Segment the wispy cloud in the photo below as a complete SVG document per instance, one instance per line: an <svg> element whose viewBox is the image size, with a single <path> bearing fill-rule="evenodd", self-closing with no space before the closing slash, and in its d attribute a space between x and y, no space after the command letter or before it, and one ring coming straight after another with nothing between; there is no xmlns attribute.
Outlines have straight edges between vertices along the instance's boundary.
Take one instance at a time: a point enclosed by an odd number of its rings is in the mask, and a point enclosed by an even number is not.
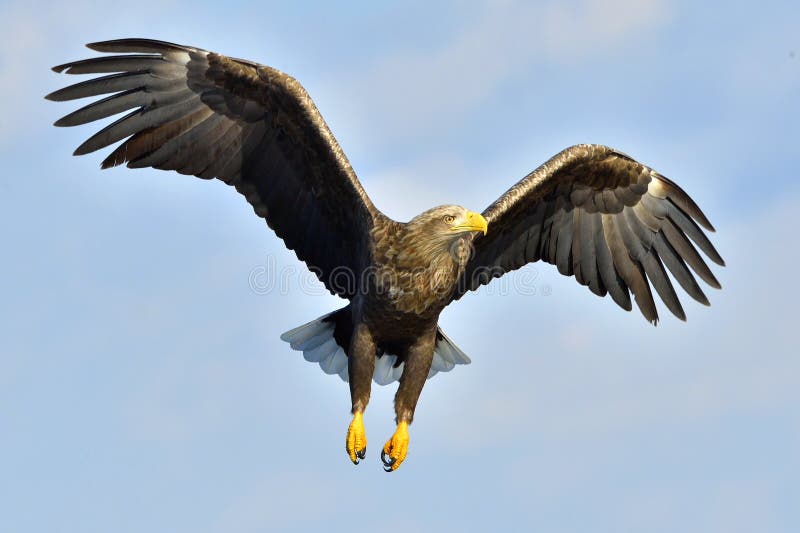
<svg viewBox="0 0 800 533"><path fill-rule="evenodd" d="M347 73L359 80L354 89L358 92L351 100L370 109L370 117L398 135L419 134L420 117L425 117L426 131L432 127L446 128L457 120L460 114L478 105L497 88L527 70L535 62L577 62L588 59L600 59L610 50L632 42L655 30L668 20L668 11L661 0L603 2L599 0L586 0L578 2L560 2L534 3L515 1L485 2L475 4L462 15L467 21L448 42L435 49L416 49L412 44L393 57L381 58L380 63L366 73ZM374 119L374 109L380 109L380 117Z"/></svg>

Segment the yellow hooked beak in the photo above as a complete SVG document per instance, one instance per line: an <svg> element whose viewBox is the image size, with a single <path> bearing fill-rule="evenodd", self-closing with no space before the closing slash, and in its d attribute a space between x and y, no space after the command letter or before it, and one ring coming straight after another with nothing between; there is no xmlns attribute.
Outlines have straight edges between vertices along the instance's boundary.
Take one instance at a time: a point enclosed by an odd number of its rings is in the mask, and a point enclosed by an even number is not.
<svg viewBox="0 0 800 533"><path fill-rule="evenodd" d="M468 211L467 212L463 223L458 225L452 226L452 231L479 231L486 235L488 227L488 223L484 217L479 213Z"/></svg>

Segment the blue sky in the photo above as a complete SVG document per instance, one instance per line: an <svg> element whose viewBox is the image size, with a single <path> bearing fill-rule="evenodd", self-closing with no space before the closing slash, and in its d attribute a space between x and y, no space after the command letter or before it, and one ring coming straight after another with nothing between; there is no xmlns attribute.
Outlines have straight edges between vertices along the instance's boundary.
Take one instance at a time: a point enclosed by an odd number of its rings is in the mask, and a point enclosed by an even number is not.
<svg viewBox="0 0 800 533"><path fill-rule="evenodd" d="M0 330L0 530L19 532L99 532L362 531L509 530L578 531L797 532L800 467L800 364L796 352L798 238L800 106L800 6L796 2L708 3L659 1L373 3L148 1L118 7L79 0L67 4L4 2L0 8L0 131L2 240ZM75 106L45 102L41 96L75 79L50 73L49 66L90 55L85 42L137 36L171 40L269 64L296 76L310 92L377 206L402 221L433 205L455 202L480 211L519 178L567 145L590 141L619 148L671 177L696 199L719 231L713 238L729 267L716 270L724 290L710 291L711 309L684 299L688 323L667 317L657 328L595 296L548 265L531 265L501 289L469 295L442 315L441 326L474 362L433 378L422 393L407 463L390 477L380 469L378 450L393 431L392 387L375 388L366 417L368 459L355 468L343 453L350 398L345 384L306 362L277 338L281 332L343 305L340 300L308 288L301 265L231 188L160 171L99 170L100 154L75 159L69 154L96 126L63 130L49 125ZM271 264L291 275L286 290L259 294L247 282L254 269ZM536 295L513 290L516 278L534 282Z"/></svg>

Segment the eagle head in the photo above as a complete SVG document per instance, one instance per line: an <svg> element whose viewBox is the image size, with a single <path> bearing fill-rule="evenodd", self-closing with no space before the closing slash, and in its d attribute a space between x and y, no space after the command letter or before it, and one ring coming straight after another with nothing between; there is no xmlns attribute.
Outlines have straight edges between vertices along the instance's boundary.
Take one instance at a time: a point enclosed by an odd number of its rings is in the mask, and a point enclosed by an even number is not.
<svg viewBox="0 0 800 533"><path fill-rule="evenodd" d="M441 254L447 253L454 258L463 254L455 253L462 249L466 242L464 238L476 232L486 234L488 226L486 219L480 214L456 205L444 205L427 210L411 220L405 225L405 229L401 256L414 256L415 262L428 263Z"/></svg>
<svg viewBox="0 0 800 533"><path fill-rule="evenodd" d="M408 229L424 237L438 241L451 241L468 233L477 232L487 233L488 224L485 218L479 213L470 211L463 207L455 205L445 205L432 208L420 214L408 223Z"/></svg>

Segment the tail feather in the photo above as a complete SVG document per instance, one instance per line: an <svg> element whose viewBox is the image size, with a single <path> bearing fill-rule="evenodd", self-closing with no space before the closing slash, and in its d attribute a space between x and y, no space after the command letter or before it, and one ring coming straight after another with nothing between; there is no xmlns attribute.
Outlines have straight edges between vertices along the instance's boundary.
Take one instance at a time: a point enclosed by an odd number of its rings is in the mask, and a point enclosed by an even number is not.
<svg viewBox="0 0 800 533"><path fill-rule="evenodd" d="M349 313L349 309L346 307L291 330L281 335L281 340L289 343L292 349L303 352L303 358L310 362L318 363L323 371L328 374L338 374L343 381L348 382L348 360L345 347L337 339L336 330L338 313ZM451 341L441 330L437 328L437 336L431 368L428 375L428 380L439 372L447 372L453 369L456 365L469 364L471 359ZM404 368L404 361L398 362L398 355L385 353L376 357L373 381L380 385L386 385L400 379Z"/></svg>
<svg viewBox="0 0 800 533"><path fill-rule="evenodd" d="M434 357L428 377L429 379L439 372L447 372L451 370L458 364L471 364L470 358L454 344L452 340L444 334L440 328L437 328L437 340L434 353Z"/></svg>
<svg viewBox="0 0 800 533"><path fill-rule="evenodd" d="M321 341L319 345L304 349L301 348L297 351L302 351L305 359L310 362L321 363L333 355L338 348L338 346L333 338L326 338L321 336Z"/></svg>
<svg viewBox="0 0 800 533"><path fill-rule="evenodd" d="M376 359L373 375L373 381L380 385L386 385L394 381L393 373L394 363L396 361L396 357L385 353L383 356Z"/></svg>
<svg viewBox="0 0 800 533"><path fill-rule="evenodd" d="M322 319L326 318L330 315L325 315L324 317L305 324L283 333L280 338L284 341L289 342L292 349L297 350L306 350L305 343L318 338L324 338L318 335L328 328L333 329L333 324L329 324L322 321Z"/></svg>
<svg viewBox="0 0 800 533"><path fill-rule="evenodd" d="M337 345L334 351L319 363L323 371L328 374L338 374L345 382L348 381L348 359L343 349Z"/></svg>

